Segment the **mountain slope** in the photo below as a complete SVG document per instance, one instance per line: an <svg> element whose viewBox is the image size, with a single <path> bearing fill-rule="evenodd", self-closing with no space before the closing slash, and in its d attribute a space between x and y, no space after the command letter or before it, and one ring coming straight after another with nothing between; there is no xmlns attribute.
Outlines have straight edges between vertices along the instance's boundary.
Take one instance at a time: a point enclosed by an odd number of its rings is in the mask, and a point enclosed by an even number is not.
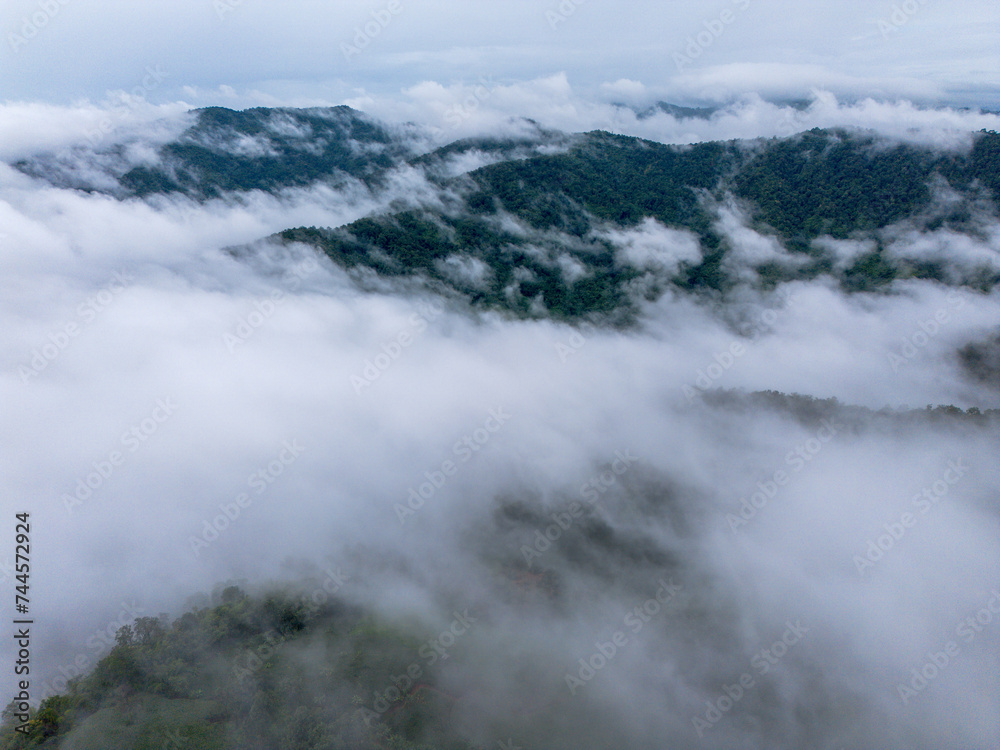
<svg viewBox="0 0 1000 750"><path fill-rule="evenodd" d="M989 290L1000 280L996 265L945 269L944 258L907 258L891 248L897 228L907 223L920 230L948 234L977 233L980 217L996 216L996 165L1000 135L980 133L969 157L885 142L869 134L814 130L789 139L753 142L706 143L680 148L599 132L580 138L564 153L507 161L484 167L447 183L458 198L442 209L407 209L398 213L368 217L338 229L296 228L280 233L279 241L312 244L345 268L366 267L383 276L417 276L476 305L526 315L552 315L563 320L598 315L627 321L641 297L655 298L667 288L727 290L751 272L764 285L831 274L850 292L882 288L896 278L927 278ZM652 263L629 261L623 247L645 240L669 250L686 239L697 244L697 254L680 252ZM818 241L824 236L834 240L870 240L870 248L844 262ZM754 258L742 248L748 239L771 244L771 257Z"/></svg>
<svg viewBox="0 0 1000 750"><path fill-rule="evenodd" d="M414 153L405 139L362 113L345 106L320 109L277 109L259 108L237 111L216 107L193 111L194 122L176 139L161 146L147 163L129 165L119 145L108 148L120 156L115 175L118 183L110 192L120 197L143 197L159 193L181 193L201 200L230 193L257 190L276 191L284 188L306 186L320 181L339 182L348 177L368 180ZM60 186L94 190L101 187L85 181L70 170L71 158L42 154L34 159L18 161L14 166L25 173L46 179Z"/></svg>
<svg viewBox="0 0 1000 750"><path fill-rule="evenodd" d="M669 145L603 132L567 135L524 121L520 136L461 140L435 148L414 130L386 126L346 106L324 109L197 109L193 122L179 137L158 147L153 158L133 144L121 144L89 154L42 155L15 166L59 186L104 191L121 198L181 195L200 201L256 190L275 194L320 183L340 187L360 181L377 195L393 170L415 170L434 197L398 197L391 209L337 228L291 227L271 239L313 245L365 283L372 278L412 279L474 306L520 316L630 323L645 300L655 300L667 291L721 293L746 285L769 289L783 282L831 276L848 292L886 290L894 279L922 278L989 291L1000 281L1000 261L990 256L960 257L951 252L958 236L985 237L997 216L1000 185L1000 134L981 131L967 154L890 141L868 132L817 129L782 139ZM908 231L922 232L928 241L918 253L902 241Z"/></svg>

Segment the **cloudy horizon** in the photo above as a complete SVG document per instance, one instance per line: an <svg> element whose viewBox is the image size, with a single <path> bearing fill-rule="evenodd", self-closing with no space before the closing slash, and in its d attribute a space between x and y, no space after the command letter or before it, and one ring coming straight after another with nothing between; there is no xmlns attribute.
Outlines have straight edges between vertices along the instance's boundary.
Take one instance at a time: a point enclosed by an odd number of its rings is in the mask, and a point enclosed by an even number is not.
<svg viewBox="0 0 1000 750"><path fill-rule="evenodd" d="M566 154L579 134L601 129L668 145L737 140L743 154L814 128L865 131L867 155L905 146L924 158L965 159L983 131L1000 131L998 7L988 2L848 2L796 8L757 0L609 5L587 0L496 4L387 0L340 7L227 0L88 6L75 0L11 0L0 14L0 469L4 513L32 512L35 702L108 653L116 629L134 618L210 606L228 582L255 593L274 586L327 591L396 625L435 636L462 622L460 642L441 679L462 698L452 717L469 741L495 747L520 730L560 746L699 747L995 747L1000 557L997 364L982 377L968 364L970 347L997 354L1000 217L988 188L929 182L927 206L881 227L813 237L805 253L768 225L728 182L696 194L706 225L726 248L720 289L685 289L676 276L710 255L692 226L599 219L580 237L537 227L502 209L492 220L570 284L592 272L579 258L605 247L635 314L628 324L552 315L540 296L527 315L485 307L428 279L346 267L311 245L273 239L290 227L334 227L411 212L464 218L474 170L511 159ZM349 174L241 192L128 194L118 180L131 167L174 169L161 148L187 136L198 107L327 107L348 104L386 134L385 142L343 136L349 153L386 155L378 180ZM282 137L311 148L311 130L288 114L266 115L262 136L209 130L198 136L216 153L260 156ZM909 270L876 288L848 288L844 273L874 253ZM435 267L462 289L484 284L492 269L472 254L450 256ZM512 151L480 146L435 153L463 138L523 139ZM0 594L13 597L12 547L0 541ZM534 695L545 696L546 724L532 716ZM310 663L310 646L287 644L285 652ZM0 648L3 669L17 657L9 638ZM794 276L809 260L825 264L813 276ZM766 268L789 274L764 284Z"/></svg>
<svg viewBox="0 0 1000 750"><path fill-rule="evenodd" d="M590 0L490 3L368 1L347 7L295 2L276 7L252 0L186 0L182 2L77 4L74 0L10 0L0 15L0 100L98 104L119 92L142 90L144 98L159 105L182 100L191 106L325 106L376 97L417 104L434 96L433 86L476 85L482 78L504 86L561 75L586 98L607 102L669 100L680 104L728 102L753 92L770 99L802 99L821 89L845 99L911 100L925 105L1000 108L1000 54L996 46L997 6L981 0L944 4L923 0L799 4L791 14L782 4L753 0L723 0L710 4L690 2L665 4L642 0L611 6Z"/></svg>

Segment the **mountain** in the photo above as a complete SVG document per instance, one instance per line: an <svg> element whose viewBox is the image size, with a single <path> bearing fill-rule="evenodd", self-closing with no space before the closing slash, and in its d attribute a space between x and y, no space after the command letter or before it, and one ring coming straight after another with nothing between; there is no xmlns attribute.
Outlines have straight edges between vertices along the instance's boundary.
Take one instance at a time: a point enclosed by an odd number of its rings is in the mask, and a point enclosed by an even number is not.
<svg viewBox="0 0 1000 750"><path fill-rule="evenodd" d="M385 172L410 162L429 171L447 170L447 162L471 153L490 154L493 160L525 158L542 146L557 148L572 138L526 120L520 136L505 138L479 138L452 142L440 147L433 135L411 126L389 126L345 105L327 109L256 108L236 111L217 106L189 112L190 123L180 133L163 144L152 143L140 133L108 145L81 144L61 152L44 153L12 163L17 170L60 187L106 193L121 199L159 195L183 195L200 201L256 190L273 193L323 183L338 187L353 179L376 188Z"/></svg>
<svg viewBox="0 0 1000 750"><path fill-rule="evenodd" d="M659 101L654 106L637 111L637 116L641 119L646 119L660 113L668 114L676 119L699 119L706 120L710 119L715 112L719 111L719 107L692 107L679 105L663 101Z"/></svg>
<svg viewBox="0 0 1000 750"><path fill-rule="evenodd" d="M66 693L46 698L25 727L7 707L0 735L0 749L13 750L30 747L89 750L158 750L167 747L209 750L236 747L249 749L298 748L471 748L448 723L453 698L435 686L442 654L420 646L432 633L406 632L336 600L318 606L307 596L277 590L249 598L238 586L219 587L211 604L193 609L177 619L143 617L117 631L116 644L87 676L72 681ZM299 662L310 650L322 655L328 689L312 683L313 666ZM386 710L373 696L394 688L393 675L403 691L389 694L392 706Z"/></svg>
<svg viewBox="0 0 1000 750"><path fill-rule="evenodd" d="M977 217L997 215L999 135L980 133L970 154L963 156L910 145L888 143L871 134L813 130L788 139L672 146L600 132L580 136L565 152L506 161L486 166L445 183L455 197L445 209L408 208L403 211L367 217L338 229L296 228L283 231L276 240L312 244L345 269L366 268L386 277L415 276L476 306L526 315L574 319L596 315L616 321L629 321L642 298L654 299L668 289L726 291L750 269L766 288L784 281L833 275L848 292L883 288L896 278L926 278L988 290L1000 280L991 267L947 268L946 258L910 258L893 255L890 246L900 225L945 233L977 232ZM674 264L624 261L622 246L640 238L644 230L666 247L685 238L661 229L686 232L698 250ZM745 211L753 238L773 245L772 258L741 257L740 240L730 226ZM870 248L843 264L822 239L870 241Z"/></svg>
<svg viewBox="0 0 1000 750"><path fill-rule="evenodd" d="M322 182L341 183L346 177L370 181L402 159L414 155L403 133L392 133L388 127L347 106L305 109L279 109L257 108L239 111L213 107L192 111L193 123L174 140L158 147L153 158L145 157L147 164L132 164L127 157L127 143L94 150L117 183L106 191L123 198L178 193L199 199L215 198L228 193L255 190L275 191ZM14 163L21 172L48 180L58 186L100 191L102 185L79 175L73 164L87 155L79 150L70 154L47 154Z"/></svg>
<svg viewBox="0 0 1000 750"><path fill-rule="evenodd" d="M816 129L787 138L671 145L608 133L564 134L524 120L517 135L440 143L413 127L390 127L348 107L303 110L255 108L239 112L215 107L193 111L191 125L138 164L134 143L60 154L44 154L14 164L23 172L63 187L105 192L122 199L180 195L200 201L256 190L275 194L320 183L342 187L353 180L378 193L392 170L415 169L438 191L432 206L414 198L394 201L396 207L339 227L292 227L272 237L271 241L304 243L319 249L363 284L372 278L414 280L474 307L523 316L630 324L643 304L672 289L686 293L724 293L749 282L767 290L783 282L831 276L848 292L884 290L895 279L922 278L989 291L1000 279L989 264L949 257L946 251L915 256L894 245L907 230L936 233L943 247L954 234L983 235L983 220L997 215L1000 180L1000 134L982 131L967 154L898 142L862 131ZM711 113L659 104L674 114L701 118Z"/></svg>

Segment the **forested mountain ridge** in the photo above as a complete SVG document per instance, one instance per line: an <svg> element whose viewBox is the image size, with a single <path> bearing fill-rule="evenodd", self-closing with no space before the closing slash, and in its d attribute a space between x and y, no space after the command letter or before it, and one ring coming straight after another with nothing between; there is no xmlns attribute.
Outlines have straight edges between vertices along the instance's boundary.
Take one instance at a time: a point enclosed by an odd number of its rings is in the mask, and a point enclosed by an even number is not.
<svg viewBox="0 0 1000 750"><path fill-rule="evenodd" d="M376 189L386 171L411 163L432 173L441 162L470 151L493 153L495 159L521 158L542 144L557 148L573 137L525 121L521 136L487 137L457 141L407 125L390 126L346 105L334 107L301 109L261 107L237 111L218 106L190 111L181 131L159 144L142 133L121 136L119 143L99 131L72 148L38 154L12 162L17 170L60 187L106 193L122 199L160 195L183 195L200 201L253 191L273 193L320 184L340 187L353 180Z"/></svg>
<svg viewBox="0 0 1000 750"><path fill-rule="evenodd" d="M404 139L379 122L345 105L331 108L300 109L258 108L236 111L220 107L211 107L190 112L191 124L175 138L157 147L154 155L130 156L129 149L135 142L120 144L95 144L92 155L115 182L112 186L93 180L92 171L79 170L73 163L84 157L85 147L73 154L43 154L13 163L21 171L47 180L59 186L105 192L123 198L177 193L203 200L235 192L257 190L272 191L307 186L320 181L339 182L346 178L369 179L414 153Z"/></svg>
<svg viewBox="0 0 1000 750"><path fill-rule="evenodd" d="M520 315L573 319L593 315L629 320L640 297L656 298L665 288L727 290L750 270L763 286L830 273L848 291L875 290L898 278L926 278L988 290L1000 280L994 266L951 264L945 250L937 257L910 257L893 251L893 240L907 226L941 235L943 245L956 234L981 232L980 219L996 216L1000 168L1000 134L980 132L968 156L888 142L868 133L814 130L786 139L670 146L601 132L584 135L563 153L493 163L450 181L457 196L444 210L410 207L396 213L370 216L337 229L299 228L281 232L280 240L315 245L341 266L369 268L384 276L419 276L477 306L508 310ZM638 242L658 244L667 251L658 259L629 263L621 247ZM770 243L769 258L743 254L738 231L744 223L757 243ZM855 241L859 247L846 261L830 248L829 241Z"/></svg>
<svg viewBox="0 0 1000 750"><path fill-rule="evenodd" d="M207 750L233 747L266 749L281 748L472 748L448 726L448 710L453 699L435 689L435 673L442 654L423 648L417 632L406 633L323 594L322 598L281 592L249 597L234 585L216 592L214 604L191 610L172 623L166 618L143 617L117 631L116 644L88 675L73 680L63 694L45 698L26 724L16 720L13 704L6 709L0 735L0 749L73 748L80 750L158 750L165 747ZM315 665L300 661L307 650L322 654L327 686L314 684ZM401 695L394 685L414 662L421 668L418 678L411 673ZM393 687L391 709L385 709L371 696L383 693Z"/></svg>
<svg viewBox="0 0 1000 750"><path fill-rule="evenodd" d="M347 106L324 110L278 110L259 108L238 112L216 107L199 111L197 124L187 131L179 142L165 145L160 153L164 164L157 168L135 167L122 177L122 184L131 194L142 196L157 192L187 192L206 197L214 197L232 191L265 190L308 185L318 180L343 174L363 179L389 167L408 153L384 127Z"/></svg>

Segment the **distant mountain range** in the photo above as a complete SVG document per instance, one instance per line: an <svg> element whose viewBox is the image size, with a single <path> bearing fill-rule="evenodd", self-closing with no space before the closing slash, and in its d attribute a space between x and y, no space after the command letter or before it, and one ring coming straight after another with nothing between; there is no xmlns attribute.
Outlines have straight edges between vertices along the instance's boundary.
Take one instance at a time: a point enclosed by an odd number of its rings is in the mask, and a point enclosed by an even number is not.
<svg viewBox="0 0 1000 750"><path fill-rule="evenodd" d="M202 201L255 190L278 193L319 183L335 186L362 185L376 193L395 169L420 169L441 194L434 207L404 200L397 210L372 215L342 227L290 227L270 240L311 244L344 268L384 278L408 277L475 307L524 316L629 323L644 299L654 299L668 290L722 292L749 281L766 289L786 281L830 275L848 292L878 290L897 278L925 278L989 291L1000 279L996 266L948 258L944 251L910 258L893 244L906 229L937 233L944 246L953 234L983 234L983 222L996 217L1000 187L1000 134L982 131L967 154L896 142L868 132L817 129L780 139L669 145L602 132L567 134L530 126L523 137L461 140L440 146L414 126L390 127L346 106L326 109L197 109L191 126L174 141L158 147L155 158L137 164L129 144L40 156L14 164L20 171L66 188L105 192L121 199L179 195ZM713 110L658 103L657 109L681 117L710 117ZM464 172L460 161L467 157L474 168ZM96 168L79 169L88 157Z"/></svg>

